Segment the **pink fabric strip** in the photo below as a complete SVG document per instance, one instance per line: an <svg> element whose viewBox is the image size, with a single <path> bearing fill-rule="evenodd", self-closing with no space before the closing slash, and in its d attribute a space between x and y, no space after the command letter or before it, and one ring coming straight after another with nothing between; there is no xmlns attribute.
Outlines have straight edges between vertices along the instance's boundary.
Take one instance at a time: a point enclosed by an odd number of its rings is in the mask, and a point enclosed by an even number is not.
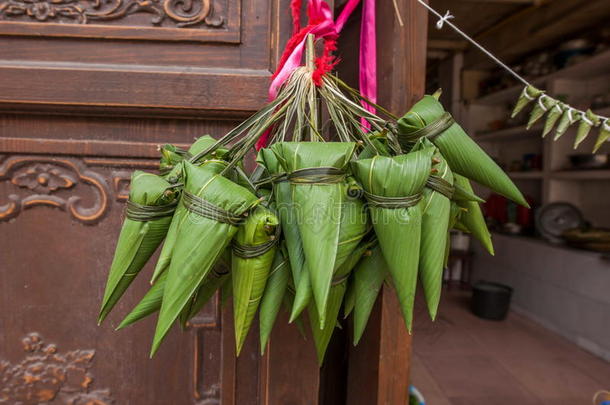
<svg viewBox="0 0 610 405"><path fill-rule="evenodd" d="M377 101L377 89L376 36L376 19L375 0L364 0L362 13L360 43L359 60L359 83L360 93L374 103ZM362 102L363 107L375 114L376 109L365 102ZM370 129L370 125L367 120L361 117L361 123L364 129Z"/></svg>
<svg viewBox="0 0 610 405"><path fill-rule="evenodd" d="M359 56L360 72L359 83L361 93L372 101L376 102L377 83L376 78L376 43L375 20L375 0L364 0L362 21L361 25L360 52ZM307 32L313 34L316 39L323 38L332 38L337 36L343 28L347 20L361 0L348 0L336 21L332 20L332 12L328 4L323 0L309 0L308 7L308 15L311 27ZM274 100L277 96L280 88L294 70L301 65L307 35L304 35L302 40L296 45L274 78L269 88L269 101ZM265 146L268 139L269 130L259 140L256 146L257 150ZM369 110L375 112L374 108L365 103L362 104ZM362 120L363 127L369 123Z"/></svg>

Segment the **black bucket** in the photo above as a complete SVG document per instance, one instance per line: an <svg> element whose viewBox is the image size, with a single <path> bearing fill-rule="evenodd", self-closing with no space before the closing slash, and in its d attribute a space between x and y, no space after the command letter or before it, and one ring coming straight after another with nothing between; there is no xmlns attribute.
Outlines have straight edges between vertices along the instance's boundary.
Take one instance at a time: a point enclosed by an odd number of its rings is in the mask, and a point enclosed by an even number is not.
<svg viewBox="0 0 610 405"><path fill-rule="evenodd" d="M474 285L471 306L472 312L477 316L484 319L495 320L505 320L510 306L510 302L513 290L511 287L498 283L483 281L479 281Z"/></svg>

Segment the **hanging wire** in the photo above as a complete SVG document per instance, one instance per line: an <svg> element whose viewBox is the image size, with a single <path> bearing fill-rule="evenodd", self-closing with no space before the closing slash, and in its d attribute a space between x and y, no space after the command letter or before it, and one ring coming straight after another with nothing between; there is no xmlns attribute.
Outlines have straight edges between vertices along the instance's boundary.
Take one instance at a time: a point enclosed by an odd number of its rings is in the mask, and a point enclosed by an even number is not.
<svg viewBox="0 0 610 405"><path fill-rule="evenodd" d="M476 47L516 79L527 87L535 87L529 82L503 62L497 57L454 24L450 20L456 18L448 11L443 15L430 6L423 0L418 0L419 3L438 18L436 25L437 29L442 29L445 24L452 28L457 33ZM579 114L582 119L586 122L590 122L584 111L576 109L570 106L569 110ZM610 118L598 115L598 116L605 127L610 120ZM400 16L400 14L396 4L395 5L397 15Z"/></svg>

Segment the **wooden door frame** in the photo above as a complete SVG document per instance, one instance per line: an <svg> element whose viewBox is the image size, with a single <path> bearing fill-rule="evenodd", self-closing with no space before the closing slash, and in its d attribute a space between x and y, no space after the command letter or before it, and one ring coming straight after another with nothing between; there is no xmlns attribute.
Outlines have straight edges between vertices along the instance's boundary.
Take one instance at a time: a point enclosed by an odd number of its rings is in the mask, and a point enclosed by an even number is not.
<svg viewBox="0 0 610 405"><path fill-rule="evenodd" d="M411 359L411 337L404 324L397 299L391 287L385 285L375 305L365 332L358 346L349 348L347 384L347 405L400 405L408 403ZM427 30L428 19L427 11L415 0L396 0L397 11L391 1L377 2L378 102L396 114L403 114L425 93ZM352 41L359 39L359 19L355 18L346 28L345 36L351 36ZM355 77L354 66L345 66L347 78L354 82ZM396 12L400 12L403 24L400 25ZM351 55L350 60L358 61L357 56Z"/></svg>

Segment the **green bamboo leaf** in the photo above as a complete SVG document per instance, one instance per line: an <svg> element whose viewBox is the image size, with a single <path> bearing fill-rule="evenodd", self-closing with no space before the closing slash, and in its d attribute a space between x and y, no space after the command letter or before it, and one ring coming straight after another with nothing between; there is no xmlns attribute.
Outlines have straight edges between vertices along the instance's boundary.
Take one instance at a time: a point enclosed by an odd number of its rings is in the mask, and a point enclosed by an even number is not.
<svg viewBox="0 0 610 405"><path fill-rule="evenodd" d="M308 312L313 339L316 350L317 358L319 366L323 364L325 353L335 328L337 324L336 320L340 312L342 300L346 290L346 283L344 282L331 288L329 292L325 316L326 321L323 322L321 318L314 302L311 302L308 308ZM320 324L326 325L320 330Z"/></svg>
<svg viewBox="0 0 610 405"><path fill-rule="evenodd" d="M290 314L289 323L291 323L301 315L301 314L309 304L313 296L313 292L311 284L311 280L307 268L307 263L304 263L303 271L297 283L295 290L295 294L292 308Z"/></svg>
<svg viewBox="0 0 610 405"><path fill-rule="evenodd" d="M180 231L180 227L188 217L188 213L183 205L184 204L178 204L167 233L167 235L163 245L150 282L154 284L160 275L169 268L178 236ZM212 170L217 174L221 173L226 166L226 163L214 160L210 160L202 162L201 167L206 167L207 170ZM174 169L180 171L180 177L184 178L183 169L183 163L182 163Z"/></svg>
<svg viewBox="0 0 610 405"><path fill-rule="evenodd" d="M484 199L478 196L473 192L467 190L457 184L453 183L454 190L454 194L453 192L452 200L457 201L471 201L481 203L485 203Z"/></svg>
<svg viewBox="0 0 610 405"><path fill-rule="evenodd" d="M528 203L518 189L506 174L464 131L457 123L452 122L441 104L432 96L426 96L396 123L401 144L405 150L409 150L410 145L419 137L428 136L439 149L454 173L458 173L485 186L502 195L524 206L529 207ZM440 129L431 131L434 127L445 122L448 125L440 125ZM426 134L427 131L433 132Z"/></svg>
<svg viewBox="0 0 610 405"><path fill-rule="evenodd" d="M165 145L161 146L160 151L161 156L159 164L159 171L164 174L170 172L174 167L176 165L183 161L188 152L174 145L170 144Z"/></svg>
<svg viewBox="0 0 610 405"><path fill-rule="evenodd" d="M455 228L457 224L465 210L465 209L458 205L455 201L451 201L450 209L449 222L448 226L447 235L449 243L446 244L445 256L444 267L448 267L450 253L451 249L451 230ZM454 181L456 181L455 174L454 176ZM466 231L468 234L469 232L467 229Z"/></svg>
<svg viewBox="0 0 610 405"><path fill-rule="evenodd" d="M418 199L431 172L432 155L435 151L431 146L407 154L394 157L377 156L371 159L358 160L352 164L355 177L362 185L367 194L372 222L382 251L386 260L395 285L401 308L407 327L411 329L412 319L412 312L419 262L423 201ZM410 202L395 206L385 206L386 202L376 202L370 195L378 196L388 199L409 198Z"/></svg>
<svg viewBox="0 0 610 405"><path fill-rule="evenodd" d="M198 167L185 161L185 191L203 200L193 205L179 227L170 265L161 308L153 342L151 357L155 353L171 326L191 299L238 229L231 221L227 220L228 216L241 216L256 205L259 201L257 197L242 187L219 175L215 169L209 165ZM196 209L205 207L203 201L222 210L226 214L216 214L216 219L211 219L212 215L202 216ZM180 203L186 206L185 193L182 194Z"/></svg>
<svg viewBox="0 0 610 405"><path fill-rule="evenodd" d="M320 322L324 322L325 310L338 249L342 204L346 196L341 181L336 181L336 176L330 181L314 181L297 179L291 180L292 201L296 209L298 226L306 260L306 266L313 290L313 294L320 316ZM298 170L314 168L332 168L344 171L355 149L356 143L336 142L284 142L275 144L271 147L283 168L290 175Z"/></svg>
<svg viewBox="0 0 610 405"><path fill-rule="evenodd" d="M203 137L197 138L187 151L182 150L174 145L168 144L165 145L160 148L161 155L160 164L160 171L169 179L177 175L182 169L176 167L180 165L180 163L205 150L212 146L217 141L209 135L204 135ZM220 150L213 152L214 156L220 153ZM212 154L205 156L209 159L212 155Z"/></svg>
<svg viewBox="0 0 610 405"><path fill-rule="evenodd" d="M282 249L277 249L261 302L259 313L259 327L261 355L263 355L276 319L281 307L282 301L287 289L290 276L290 264L288 259Z"/></svg>
<svg viewBox="0 0 610 405"><path fill-rule="evenodd" d="M117 244L113 261L110 270L100 311L98 322L101 323L112 309L160 244L167 233L172 217L173 207L169 206L176 198L171 184L160 176L135 170L132 176L129 200L128 204L135 204L146 209L168 207L166 213L159 217L152 216L140 213L130 215L128 210Z"/></svg>
<svg viewBox="0 0 610 405"><path fill-rule="evenodd" d="M278 159L272 150L263 148L259 152L257 158L257 162L266 168L270 176L279 179L273 183L273 192L276 205L276 209L282 225L282 233L284 238L296 291L296 295L289 322L293 322L307 306L312 296L311 284L309 278L307 270L305 268L305 256L301 236L297 222L297 212L292 200L291 184L282 177L285 175L285 170L280 164Z"/></svg>
<svg viewBox="0 0 610 405"><path fill-rule="evenodd" d="M390 156L390 151L387 145L387 138L383 135L377 132L368 135L371 144L365 146L358 156L359 159L364 159L371 158L376 155Z"/></svg>
<svg viewBox="0 0 610 405"><path fill-rule="evenodd" d="M354 271L354 277L353 281L355 298L355 303L353 311L354 317L354 345L357 345L363 334L369 319L376 300L384 281L389 275L388 266L378 245L371 250L371 254L363 258L358 264Z"/></svg>
<svg viewBox="0 0 610 405"><path fill-rule="evenodd" d="M123 320L116 329L118 330L130 325L158 311L161 306L164 288L166 283L167 273L163 273L158 280L149 290L142 299Z"/></svg>
<svg viewBox="0 0 610 405"><path fill-rule="evenodd" d="M309 320L319 365L321 366L323 362L327 348L335 328L339 325L338 318L342 302L346 292L348 281L348 277L363 255L370 248L371 244L368 242L361 244L350 252L336 271L329 294L329 297L325 317L326 321L322 323L317 308L312 302L308 308Z"/></svg>
<svg viewBox="0 0 610 405"><path fill-rule="evenodd" d="M464 202L460 201L456 203L464 209L460 217L459 223L461 223L483 246L491 255L494 255L494 250L491 235L488 229L483 215L480 206L477 202ZM472 187L467 179L454 173L454 182L467 190L472 192Z"/></svg>
<svg viewBox="0 0 610 405"><path fill-rule="evenodd" d="M190 301L180 314L179 322L184 330L187 326L188 322L199 313L204 306L212 299L217 291L221 289L226 282L230 279L230 274L228 269L225 265L217 264L206 277L204 281Z"/></svg>
<svg viewBox="0 0 610 405"><path fill-rule="evenodd" d="M427 187L423 193L423 202L419 270L419 278L422 284L430 317L435 319L440 299L446 247L448 243L448 234L451 202L448 197L439 192ZM438 163L433 166L438 171L436 175L452 186L454 182L452 173L447 162L436 148L432 159Z"/></svg>
<svg viewBox="0 0 610 405"><path fill-rule="evenodd" d="M343 316L345 320L350 316L353 311L355 304L355 285L352 277L350 277L347 282L347 288L346 293L344 299L344 309Z"/></svg>
<svg viewBox="0 0 610 405"><path fill-rule="evenodd" d="M255 314L259 306L273 262L277 248L273 243L277 243L276 229L279 225L279 220L272 211L262 206L258 206L248 217L246 221L240 227L235 237L232 261L233 307L236 344L236 352L239 356Z"/></svg>

